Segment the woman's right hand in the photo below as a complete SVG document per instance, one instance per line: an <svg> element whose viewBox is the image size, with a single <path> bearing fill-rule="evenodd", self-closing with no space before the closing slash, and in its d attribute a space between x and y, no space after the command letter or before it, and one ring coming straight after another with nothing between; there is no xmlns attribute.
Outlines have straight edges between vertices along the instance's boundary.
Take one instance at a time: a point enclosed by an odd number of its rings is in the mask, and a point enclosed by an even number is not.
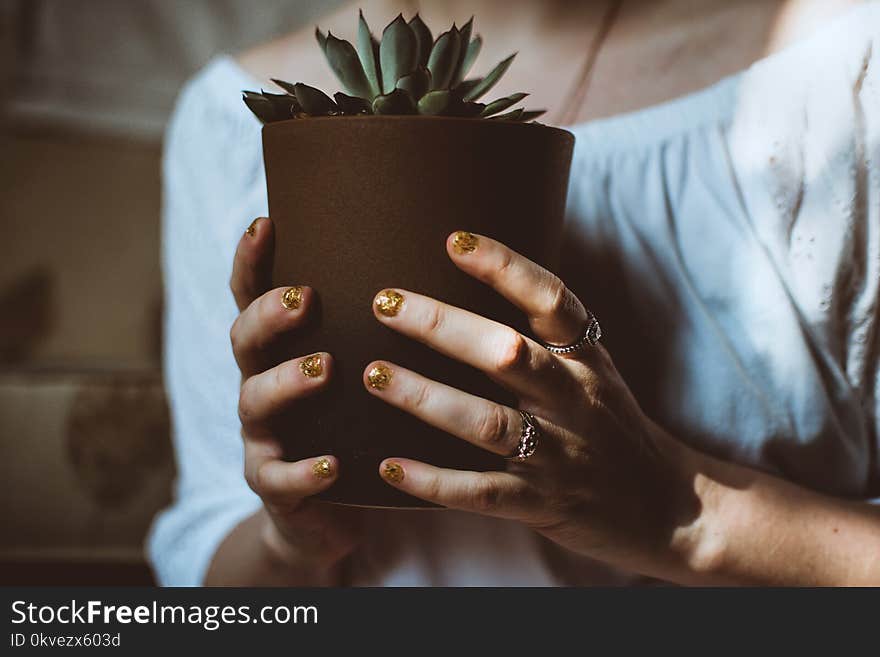
<svg viewBox="0 0 880 657"><path fill-rule="evenodd" d="M330 454L293 462L282 461L282 447L272 427L274 419L293 402L321 391L332 374L332 357L324 352L282 361L277 355L279 343L304 322L315 294L309 287L292 286L272 288L272 270L274 255L274 226L268 218L257 218L243 236L236 251L230 286L240 313L230 330L233 352L241 374L239 409L244 445L245 477L250 487L261 499L264 507L255 525L269 554L290 569L294 580L307 584L338 583L338 566L357 544L357 510L323 503L309 498L331 486L338 476L338 460Z"/></svg>

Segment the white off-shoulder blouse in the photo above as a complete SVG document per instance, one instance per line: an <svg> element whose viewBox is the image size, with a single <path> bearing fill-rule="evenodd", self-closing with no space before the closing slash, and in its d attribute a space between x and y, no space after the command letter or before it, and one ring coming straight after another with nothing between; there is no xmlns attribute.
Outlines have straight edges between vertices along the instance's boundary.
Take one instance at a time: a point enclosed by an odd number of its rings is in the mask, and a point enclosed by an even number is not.
<svg viewBox="0 0 880 657"><path fill-rule="evenodd" d="M569 195L564 278L602 320L606 345L648 414L685 442L710 453L770 472L829 494L867 500L880 496L880 320L880 4L870 3L855 8L808 39L702 91L656 107L572 127L577 139ZM268 213L259 124L240 100L240 89L259 87L230 57L218 57L184 87L169 127L164 157L163 258L166 294L165 373L172 414L179 472L173 504L157 517L149 539L149 554L161 584L199 585L217 545L237 523L259 508L260 502L244 482L237 405L239 376L230 348L229 329L237 313L228 285L236 243L253 218ZM516 523L450 511L372 511L365 544L353 555L351 570L356 585L553 585L626 583L631 577L563 550Z"/></svg>

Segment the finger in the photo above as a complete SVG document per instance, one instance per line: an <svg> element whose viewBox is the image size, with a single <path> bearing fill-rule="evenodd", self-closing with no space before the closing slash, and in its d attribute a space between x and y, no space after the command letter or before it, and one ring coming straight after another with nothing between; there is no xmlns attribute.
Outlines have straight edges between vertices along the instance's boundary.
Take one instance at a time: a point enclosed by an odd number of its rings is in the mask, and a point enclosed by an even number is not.
<svg viewBox="0 0 880 657"><path fill-rule="evenodd" d="M540 399L549 390L560 390L565 374L558 360L537 343L509 327L467 311L409 291L388 289L381 292L375 297L373 306L376 317L387 326L423 343L443 354L477 368L521 396Z"/></svg>
<svg viewBox="0 0 880 657"><path fill-rule="evenodd" d="M244 310L252 301L271 288L274 253L274 226L270 219L262 217L254 220L245 232L240 240L234 256L230 287L239 310Z"/></svg>
<svg viewBox="0 0 880 657"><path fill-rule="evenodd" d="M408 459L392 458L381 461L379 472L384 481L409 494L445 507L498 517L526 521L533 517L540 508L539 494L520 476L504 472L475 472L441 468L421 462Z"/></svg>
<svg viewBox="0 0 880 657"><path fill-rule="evenodd" d="M273 513L288 513L297 508L303 500L327 489L335 482L338 476L339 463L335 457L329 455L309 458L294 462L281 461L277 447L262 441L245 440L245 477L249 486L264 502Z"/></svg>
<svg viewBox="0 0 880 657"><path fill-rule="evenodd" d="M380 361L369 364L364 372L364 383L368 391L374 395L429 424L486 450L504 456L512 456L518 448L522 431L522 418L519 412L511 408L470 394L430 379L400 366ZM541 455L548 453L542 448Z"/></svg>
<svg viewBox="0 0 880 657"><path fill-rule="evenodd" d="M547 343L564 345L573 343L581 337L587 322L587 312L580 300L566 287L559 277L495 240L463 231L458 231L447 238L447 250L453 262L463 271L489 285L526 314L534 334Z"/></svg>
<svg viewBox="0 0 880 657"><path fill-rule="evenodd" d="M230 337L234 356L243 376L247 377L262 371L271 364L268 348L289 331L303 324L315 295L311 288L300 286L273 289L261 295L246 307L236 319L230 330Z"/></svg>
<svg viewBox="0 0 880 657"><path fill-rule="evenodd" d="M261 436L272 435L269 421L295 401L316 393L325 387L331 375L333 361L329 354L322 352L284 362L271 369L246 379L242 384L239 400L239 417L245 434L251 436Z"/></svg>
<svg viewBox="0 0 880 657"><path fill-rule="evenodd" d="M338 479L339 463L335 457L329 455L288 462L280 460L281 450L275 441L245 439L245 477L249 486L261 499L270 516L280 521L274 525L285 538L278 550L289 553L295 562L322 560L333 563L353 547L356 536L355 528L349 517L345 523L338 522L346 519L334 511L328 511L309 498L329 488Z"/></svg>

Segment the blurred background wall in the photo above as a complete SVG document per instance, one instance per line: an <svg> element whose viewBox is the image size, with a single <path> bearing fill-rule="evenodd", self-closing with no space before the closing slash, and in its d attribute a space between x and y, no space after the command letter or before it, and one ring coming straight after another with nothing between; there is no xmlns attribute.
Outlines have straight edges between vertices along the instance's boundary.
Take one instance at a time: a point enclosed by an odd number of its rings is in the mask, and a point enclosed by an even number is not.
<svg viewBox="0 0 880 657"><path fill-rule="evenodd" d="M0 583L147 583L151 579L143 558L143 540L154 512L169 500L173 470L168 418L161 382L161 284L159 264L160 155L162 131L181 83L217 53L233 53L311 22L342 2L307 0L0 0L0 73L3 77L0 143L0 489Z"/></svg>

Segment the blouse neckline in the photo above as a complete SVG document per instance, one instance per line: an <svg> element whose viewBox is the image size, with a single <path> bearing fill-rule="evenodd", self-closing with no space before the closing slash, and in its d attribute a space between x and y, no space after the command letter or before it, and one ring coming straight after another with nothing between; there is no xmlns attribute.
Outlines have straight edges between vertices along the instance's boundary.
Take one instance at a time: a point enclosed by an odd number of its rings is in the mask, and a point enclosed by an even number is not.
<svg viewBox="0 0 880 657"><path fill-rule="evenodd" d="M879 2L868 2L849 9L816 32L754 62L748 67L698 90L655 104L627 112L559 127L571 131L578 140L579 149L588 144L587 150L593 153L610 150L619 151L660 141L710 125L724 124L729 122L736 108L738 92L744 77L751 73L778 66L785 67L790 59L798 56L803 50L814 48L816 43L825 40L827 32L839 29L844 22L863 20L856 16L862 11L870 12L878 8ZM217 54L204 71L225 79L224 87L237 86L241 89L260 89L264 84L243 68L231 54ZM230 96L242 107L238 96Z"/></svg>

